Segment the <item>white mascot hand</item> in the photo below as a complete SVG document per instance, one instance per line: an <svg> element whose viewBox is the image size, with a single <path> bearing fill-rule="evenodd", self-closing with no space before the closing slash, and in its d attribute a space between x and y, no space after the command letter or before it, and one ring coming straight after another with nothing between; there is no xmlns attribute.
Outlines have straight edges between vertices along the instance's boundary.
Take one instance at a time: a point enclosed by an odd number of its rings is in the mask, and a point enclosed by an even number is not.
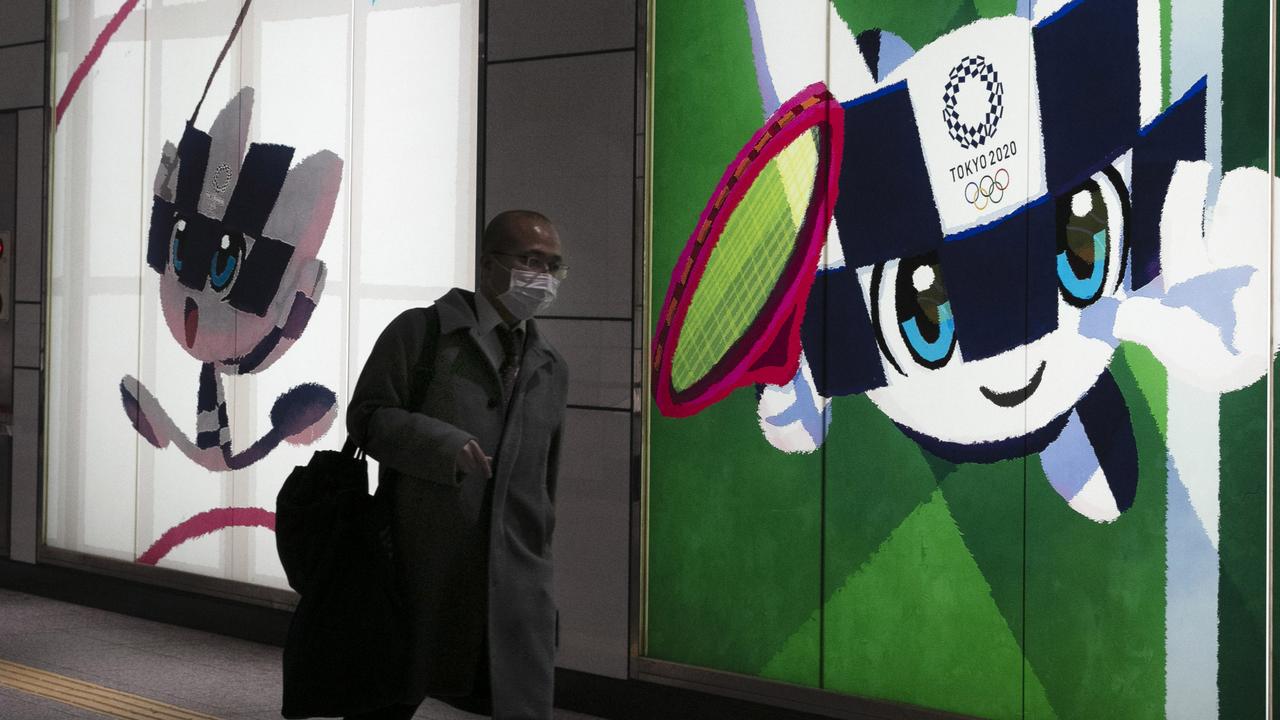
<svg viewBox="0 0 1280 720"><path fill-rule="evenodd" d="M766 385L760 397L757 410L760 426L765 437L776 449L789 453L811 453L821 446L830 423L830 400L816 392L807 362L802 353L799 367L793 379L784 385Z"/></svg>
<svg viewBox="0 0 1280 720"><path fill-rule="evenodd" d="M1223 177L1218 198L1205 231L1205 202L1211 165L1205 161L1178 162L1165 199L1160 226L1160 280L1121 301L1116 312L1114 334L1118 339L1134 341L1149 348L1172 374L1188 384L1220 393L1241 389L1264 375L1270 354L1268 346L1268 238L1267 195L1274 185L1265 171L1248 168L1232 171Z"/></svg>

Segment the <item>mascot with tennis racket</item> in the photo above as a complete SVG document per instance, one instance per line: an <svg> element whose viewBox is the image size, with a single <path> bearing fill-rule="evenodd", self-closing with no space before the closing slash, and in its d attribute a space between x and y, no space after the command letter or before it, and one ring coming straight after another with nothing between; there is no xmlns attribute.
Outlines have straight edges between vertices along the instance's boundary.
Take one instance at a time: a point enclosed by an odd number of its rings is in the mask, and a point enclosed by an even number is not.
<svg viewBox="0 0 1280 720"><path fill-rule="evenodd" d="M1206 159L1206 79L1175 91L1168 106L1160 104L1160 61L1139 44L1140 16L1135 0L1040 1L1031 15L978 20L915 51L889 33L855 38L827 4L746 0L767 121L727 168L675 268L653 338L654 393L659 412L674 417L694 414L742 386L759 387L758 420L769 443L787 453L814 452L824 440L834 396L865 393L905 434L937 457L963 464L1037 456L1052 486L1074 510L1097 522L1115 522L1134 502L1139 473L1130 412L1108 367L1120 341L1148 347L1169 371L1170 473L1177 473L1205 527L1217 528L1218 397L1260 379L1268 364L1267 204L1272 180L1261 170L1241 169L1222 176ZM791 32L814 8L830 31L829 48L798 49Z"/></svg>

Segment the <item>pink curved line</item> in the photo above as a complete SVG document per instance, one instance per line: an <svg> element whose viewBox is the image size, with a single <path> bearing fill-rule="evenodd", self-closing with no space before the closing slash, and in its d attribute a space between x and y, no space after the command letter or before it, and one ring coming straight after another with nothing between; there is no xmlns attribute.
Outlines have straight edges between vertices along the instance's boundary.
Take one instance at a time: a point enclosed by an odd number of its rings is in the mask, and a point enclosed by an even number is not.
<svg viewBox="0 0 1280 720"><path fill-rule="evenodd" d="M159 539L138 558L137 563L154 565L176 547L189 540L229 527L262 527L275 531L275 513L256 507L229 507L209 510L195 515L164 532Z"/></svg>
<svg viewBox="0 0 1280 720"><path fill-rule="evenodd" d="M99 34L92 47L71 76L65 89L56 107L55 126L59 124L67 107L76 93L84 79L100 57L106 45L122 25L127 16L133 11L138 4L138 0L126 0Z"/></svg>

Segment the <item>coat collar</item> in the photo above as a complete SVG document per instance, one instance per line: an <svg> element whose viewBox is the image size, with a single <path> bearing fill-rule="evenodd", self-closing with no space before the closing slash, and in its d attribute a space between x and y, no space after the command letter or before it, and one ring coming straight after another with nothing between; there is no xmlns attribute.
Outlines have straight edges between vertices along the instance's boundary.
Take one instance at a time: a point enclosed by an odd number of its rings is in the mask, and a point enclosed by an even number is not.
<svg viewBox="0 0 1280 720"><path fill-rule="evenodd" d="M474 307L474 293L454 287L438 299L435 304L439 313L441 334L449 334L463 328L474 330L478 324Z"/></svg>
<svg viewBox="0 0 1280 720"><path fill-rule="evenodd" d="M464 329L473 341L477 341L476 333L478 326L474 292L454 287L436 301L442 336ZM525 322L526 332L525 354L522 362L521 375L525 376L531 371L557 357L556 353L543 336L535 318Z"/></svg>

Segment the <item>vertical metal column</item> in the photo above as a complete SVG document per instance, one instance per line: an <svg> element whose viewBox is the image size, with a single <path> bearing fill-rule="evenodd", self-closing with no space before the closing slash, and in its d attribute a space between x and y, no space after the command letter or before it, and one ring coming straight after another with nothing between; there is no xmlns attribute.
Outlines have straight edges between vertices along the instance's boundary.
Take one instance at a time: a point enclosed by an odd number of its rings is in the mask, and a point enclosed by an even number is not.
<svg viewBox="0 0 1280 720"><path fill-rule="evenodd" d="M11 339L7 344L11 352L0 356L0 365L6 366L0 381L10 381L11 394L0 396L0 412L11 408L9 470L8 483L0 482L0 489L10 501L0 527L8 542L8 555L15 560L34 563L39 539L41 447L41 398L43 385L45 233L47 199L48 77L47 37L51 5L47 0L15 0L0 5L0 66L6 69L0 77L0 112L9 114L9 122L0 124L0 143L14 149L9 167L0 168L13 182L0 185L0 203L13 207L11 243L3 252L11 253L12 278L9 323L0 322L0 333Z"/></svg>

